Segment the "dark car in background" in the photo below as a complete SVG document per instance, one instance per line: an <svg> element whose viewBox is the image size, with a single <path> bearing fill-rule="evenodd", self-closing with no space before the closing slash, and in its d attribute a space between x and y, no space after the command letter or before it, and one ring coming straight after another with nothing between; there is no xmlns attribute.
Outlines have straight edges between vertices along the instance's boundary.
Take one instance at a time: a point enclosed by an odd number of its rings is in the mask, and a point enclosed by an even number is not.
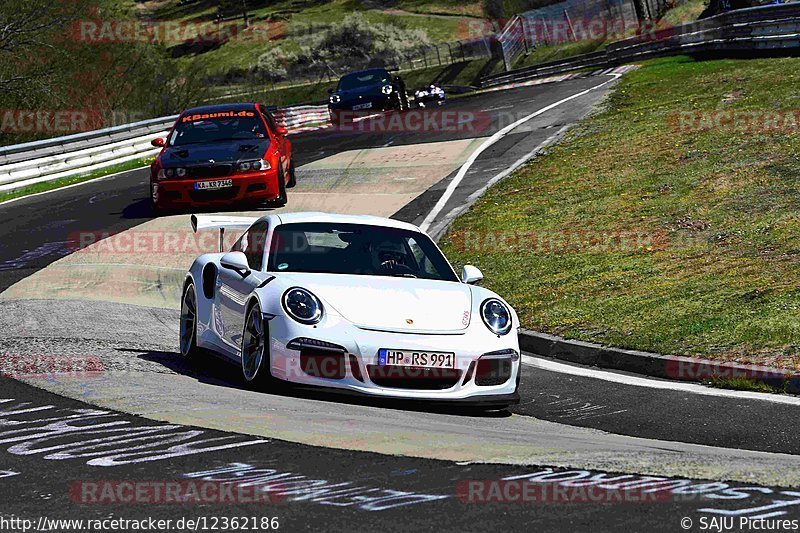
<svg viewBox="0 0 800 533"><path fill-rule="evenodd" d="M166 139L155 139L151 144L163 148L151 166L151 201L154 212L191 207L212 207L227 204L269 203L277 207L285 205L287 201L286 188L295 186L295 175L291 144L287 137L286 129L278 125L269 110L261 104L242 103L205 106L189 109L181 114Z"/></svg>
<svg viewBox="0 0 800 533"><path fill-rule="evenodd" d="M376 111L398 110L402 111L408 108L408 101L405 84L399 76L393 75L383 68L374 68L366 70L348 73L340 79L336 88L330 90L329 102L328 106L332 122L337 123L348 121L359 115L371 114Z"/></svg>

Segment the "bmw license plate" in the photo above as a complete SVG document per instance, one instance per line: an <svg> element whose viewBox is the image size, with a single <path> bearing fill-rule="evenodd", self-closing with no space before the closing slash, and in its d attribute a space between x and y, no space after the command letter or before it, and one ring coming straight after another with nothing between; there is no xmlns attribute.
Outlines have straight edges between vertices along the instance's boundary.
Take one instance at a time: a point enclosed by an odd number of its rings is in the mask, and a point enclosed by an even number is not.
<svg viewBox="0 0 800 533"><path fill-rule="evenodd" d="M195 183L194 188L197 190L207 190L220 189L234 186L233 185L233 179L225 179L223 180L203 181Z"/></svg>
<svg viewBox="0 0 800 533"><path fill-rule="evenodd" d="M359 110L368 109L372 108L372 102L369 102L365 103L354 105L352 109L355 111L355 110Z"/></svg>
<svg viewBox="0 0 800 533"><path fill-rule="evenodd" d="M455 353L443 352L417 351L386 349L380 349L378 361L379 366L400 366L424 368L441 368L454 369L456 365Z"/></svg>

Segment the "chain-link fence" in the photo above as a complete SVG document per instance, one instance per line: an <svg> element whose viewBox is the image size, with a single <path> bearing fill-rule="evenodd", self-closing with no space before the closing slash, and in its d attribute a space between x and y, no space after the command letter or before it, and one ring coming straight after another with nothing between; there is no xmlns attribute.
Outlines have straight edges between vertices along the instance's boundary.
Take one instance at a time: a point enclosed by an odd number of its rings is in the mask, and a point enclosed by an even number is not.
<svg viewBox="0 0 800 533"><path fill-rule="evenodd" d="M514 16L498 36L507 70L511 68L519 57L535 47L546 45L555 45L586 40L604 41L623 37L639 31L642 25L658 19L667 8L681 3L686 0L568 0Z"/></svg>

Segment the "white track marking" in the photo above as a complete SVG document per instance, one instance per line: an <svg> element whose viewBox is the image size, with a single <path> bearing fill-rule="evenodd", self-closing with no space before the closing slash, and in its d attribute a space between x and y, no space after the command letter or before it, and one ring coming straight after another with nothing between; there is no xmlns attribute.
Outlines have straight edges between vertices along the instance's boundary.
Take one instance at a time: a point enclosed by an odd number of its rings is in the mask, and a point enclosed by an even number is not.
<svg viewBox="0 0 800 533"><path fill-rule="evenodd" d="M535 149L521 157L510 166L493 177L482 187L471 194L462 205L453 209L443 217L435 227L429 228L428 233L433 239L438 240L439 237L455 218L472 206L489 188L499 181L503 179L523 165L556 140L572 126L568 125L561 128L554 134L538 145Z"/></svg>
<svg viewBox="0 0 800 533"><path fill-rule="evenodd" d="M570 365L546 359L523 354L522 363L538 369L596 379L619 384L689 393L710 396L739 399L754 400L759 400L776 403L800 406L800 397L789 396L774 394L711 388L694 383L676 382L634 376L596 369Z"/></svg>
<svg viewBox="0 0 800 533"><path fill-rule="evenodd" d="M58 191L62 191L68 189L92 183L120 175L126 173L145 169L150 167L148 166L142 166L114 173L61 187L58 187L44 191L22 196L1 202L0 201L0 206L2 206L21 200L43 195Z"/></svg>
<svg viewBox="0 0 800 533"><path fill-rule="evenodd" d="M607 81L563 99L538 110L507 126L498 131L489 138L476 149L462 166L459 170L457 174L450 183L442 196L424 220L420 226L423 231L427 231L431 226L433 222L445 206L471 167L480 155L482 153L510 132L522 124L563 104L585 95L604 86L617 80L622 74L609 74L614 78Z"/></svg>

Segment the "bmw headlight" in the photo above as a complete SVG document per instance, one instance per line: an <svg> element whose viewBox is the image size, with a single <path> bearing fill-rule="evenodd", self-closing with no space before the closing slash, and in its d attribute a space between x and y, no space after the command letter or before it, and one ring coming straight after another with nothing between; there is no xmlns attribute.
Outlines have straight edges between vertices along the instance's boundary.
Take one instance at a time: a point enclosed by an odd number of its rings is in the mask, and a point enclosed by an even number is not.
<svg viewBox="0 0 800 533"><path fill-rule="evenodd" d="M322 319L323 308L319 299L310 292L302 288L294 287L287 290L284 294L282 300L283 306L288 315L298 322L309 325L318 323Z"/></svg>
<svg viewBox="0 0 800 533"><path fill-rule="evenodd" d="M506 305L496 298L489 298L482 303L480 310L483 321L489 330L498 335L505 335L511 330L512 324L511 315L509 310Z"/></svg>
<svg viewBox="0 0 800 533"><path fill-rule="evenodd" d="M386 95L390 95L393 91L393 87L390 85L386 85L381 88L382 93Z"/></svg>
<svg viewBox="0 0 800 533"><path fill-rule="evenodd" d="M262 159L258 160L252 161L241 161L236 164L236 172L248 172L265 170L269 170L271 167L269 161Z"/></svg>
<svg viewBox="0 0 800 533"><path fill-rule="evenodd" d="M341 97L340 96L336 94L332 94L329 98L329 102L332 104L335 104L340 102L341 101Z"/></svg>
<svg viewBox="0 0 800 533"><path fill-rule="evenodd" d="M175 172L176 176L181 177L185 177L187 173L186 169L181 167L177 168L176 167Z"/></svg>

